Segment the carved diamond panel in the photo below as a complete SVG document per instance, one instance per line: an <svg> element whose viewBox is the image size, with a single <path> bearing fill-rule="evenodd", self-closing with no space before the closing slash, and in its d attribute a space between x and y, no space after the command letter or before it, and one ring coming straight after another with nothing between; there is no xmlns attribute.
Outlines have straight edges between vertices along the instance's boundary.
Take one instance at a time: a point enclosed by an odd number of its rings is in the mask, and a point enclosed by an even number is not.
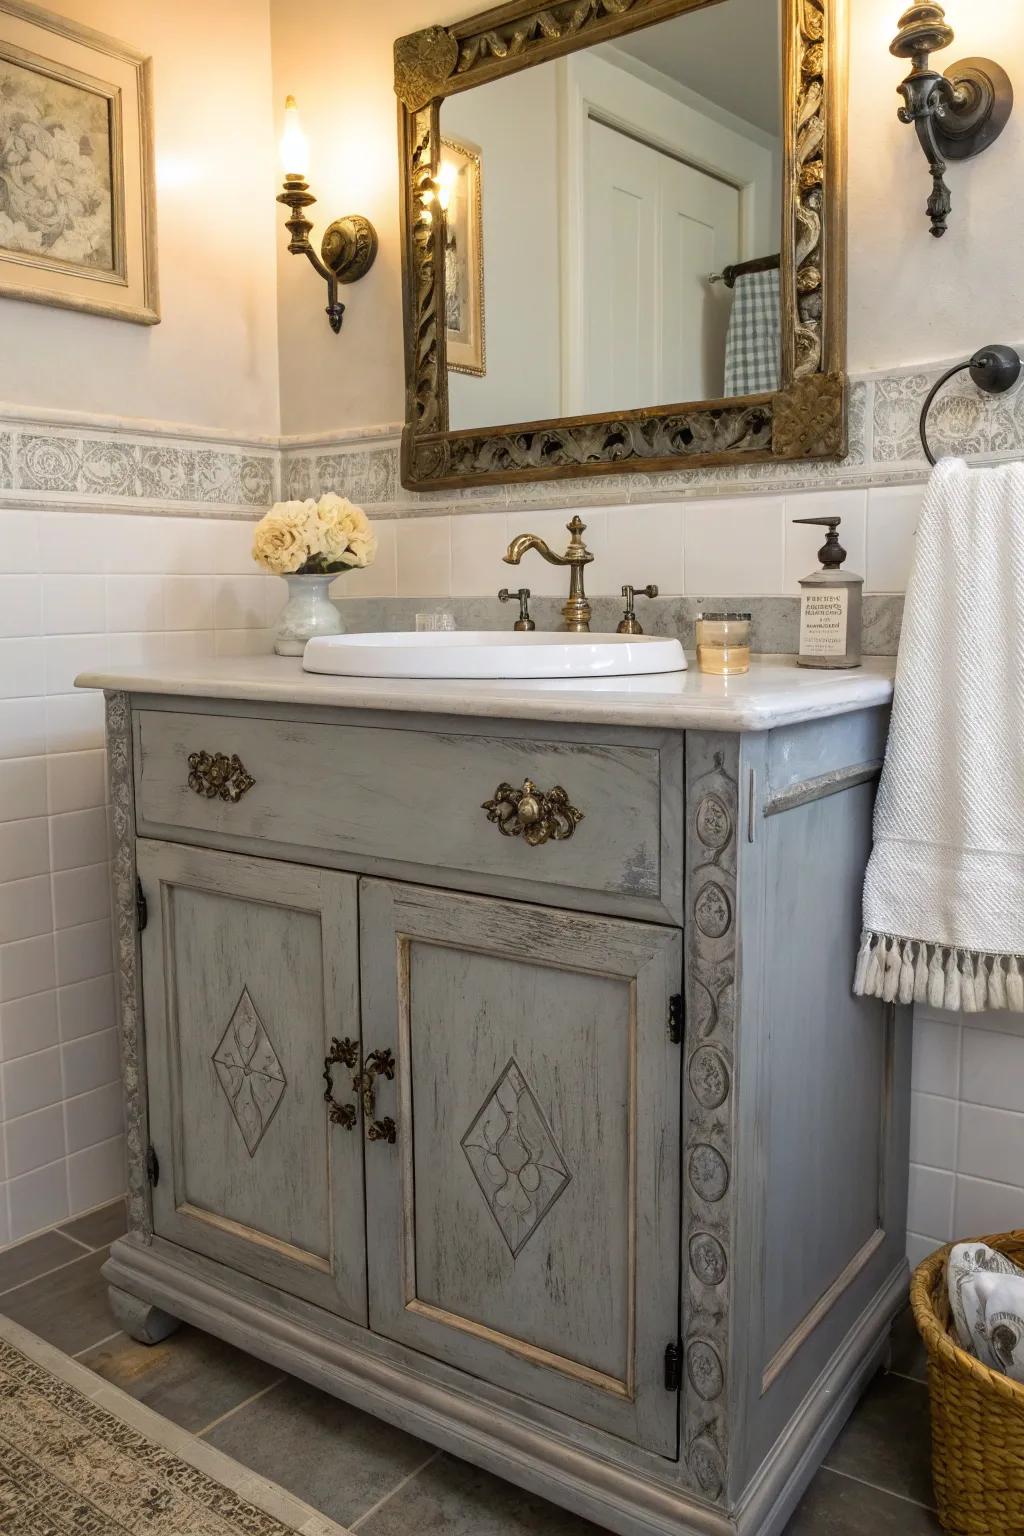
<svg viewBox="0 0 1024 1536"><path fill-rule="evenodd" d="M279 1105L287 1085L284 1072L274 1047L253 1003L247 988L243 988L238 1004L212 1058L220 1082L251 1157L255 1152Z"/></svg>
<svg viewBox="0 0 1024 1536"><path fill-rule="evenodd" d="M512 1057L460 1143L480 1189L513 1257L517 1256L572 1179L553 1134L534 1093Z"/></svg>

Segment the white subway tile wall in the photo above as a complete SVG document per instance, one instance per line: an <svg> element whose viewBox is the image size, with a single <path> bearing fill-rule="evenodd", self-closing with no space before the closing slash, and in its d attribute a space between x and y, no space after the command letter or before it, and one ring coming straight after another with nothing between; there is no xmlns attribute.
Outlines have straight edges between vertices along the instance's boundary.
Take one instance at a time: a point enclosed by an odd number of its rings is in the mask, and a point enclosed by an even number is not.
<svg viewBox="0 0 1024 1536"><path fill-rule="evenodd" d="M257 571L250 557L251 525L245 522L38 510L0 512L0 1170L0 1247L104 1203L124 1189L124 1135L112 968L107 802L101 696L73 693L74 675L111 657L133 661L268 650L284 584ZM387 543L394 581L394 536Z"/></svg>
<svg viewBox="0 0 1024 1536"><path fill-rule="evenodd" d="M1024 1022L1012 1015L981 1015L968 1018L919 1009L915 1017L908 1250L912 1264L920 1261L942 1243L1024 1226Z"/></svg>
<svg viewBox="0 0 1024 1536"><path fill-rule="evenodd" d="M848 552L847 568L865 576L868 593L898 593L905 590L923 486L838 490L623 506L532 511L527 505L512 510L377 520L379 552L374 566L345 574L331 588L334 598L382 596L491 596L504 586L527 585L536 596L559 596L567 585L564 571L528 554L518 568L505 565L501 557L511 536L524 532L538 533L559 554L569 541L565 525L576 510L586 524L585 540L596 557L587 572L587 591L596 596L617 595L625 581L639 586L654 580L666 596L780 595L798 593L798 579L814 570L826 530L793 526L796 517L840 516L840 537Z"/></svg>
<svg viewBox="0 0 1024 1536"><path fill-rule="evenodd" d="M113 1198L122 1189L124 1153L112 973L102 699L72 690L75 674L113 659L131 663L267 651L284 584L255 571L250 557L251 525L244 521L39 509L0 513L0 1247ZM594 595L616 595L623 582L657 582L665 595L749 595L791 593L799 576L814 568L820 531L792 529L793 517L839 514L852 568L868 574L868 591L900 591L909 567L921 487L798 493L581 510L595 557L587 584ZM1013 1150L1024 1105L998 1058L1009 1037L981 1029L971 1040L993 1039L996 1065L964 1044L968 1031L946 1021L921 1019L915 1081L914 1248L981 1225L1006 1191L1022 1221L1024 1196L1012 1179L1013 1151L996 1152L1004 1121L972 1118L961 1138L949 1129L949 1105L957 1126L963 1073L965 1106L1008 1115ZM566 573L530 555L518 572L500 560L510 535L531 530L564 549L569 512L523 508L510 511L379 520L377 563L339 578L332 595L425 597L491 595L504 585L527 585L540 596L563 593ZM956 1162L961 1139L969 1162Z"/></svg>

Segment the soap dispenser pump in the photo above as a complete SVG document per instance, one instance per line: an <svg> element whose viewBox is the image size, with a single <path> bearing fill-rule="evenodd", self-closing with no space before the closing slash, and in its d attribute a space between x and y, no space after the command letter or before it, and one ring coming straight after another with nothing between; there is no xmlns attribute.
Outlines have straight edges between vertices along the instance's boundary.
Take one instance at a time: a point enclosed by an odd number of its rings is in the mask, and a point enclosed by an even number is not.
<svg viewBox="0 0 1024 1536"><path fill-rule="evenodd" d="M841 520L838 516L795 518L796 523L827 527L826 542L818 552L822 568L799 581L802 589L799 650L798 663L803 666L826 669L854 668L861 665L863 577L841 569L848 552L840 544L838 530Z"/></svg>

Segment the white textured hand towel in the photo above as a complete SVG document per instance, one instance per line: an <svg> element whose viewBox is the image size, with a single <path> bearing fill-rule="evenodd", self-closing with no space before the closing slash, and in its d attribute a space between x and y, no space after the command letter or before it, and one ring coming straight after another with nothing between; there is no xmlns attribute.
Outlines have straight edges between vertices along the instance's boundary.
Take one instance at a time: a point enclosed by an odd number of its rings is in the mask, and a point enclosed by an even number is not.
<svg viewBox="0 0 1024 1536"><path fill-rule="evenodd" d="M866 874L862 941L853 987L857 994L970 1012L1005 1009L1024 1013L1024 463L977 470L951 458L938 464L931 477L920 520L900 642L892 719L875 812L874 847Z"/></svg>

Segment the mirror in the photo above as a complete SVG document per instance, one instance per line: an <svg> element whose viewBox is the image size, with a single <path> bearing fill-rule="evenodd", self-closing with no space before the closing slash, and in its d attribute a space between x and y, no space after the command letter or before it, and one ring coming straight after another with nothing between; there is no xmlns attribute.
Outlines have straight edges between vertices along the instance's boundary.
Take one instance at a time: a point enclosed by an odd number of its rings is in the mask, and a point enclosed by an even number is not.
<svg viewBox="0 0 1024 1536"><path fill-rule="evenodd" d="M515 1L449 27L432 27L396 42L396 90L402 102L407 390L402 481L423 488L776 459L838 457L845 451L844 0L635 0L590 6L567 0L542 8Z"/></svg>
<svg viewBox="0 0 1024 1536"><path fill-rule="evenodd" d="M723 0L719 3L449 97L441 104L439 182L445 229L445 286L449 424L455 429L655 407L668 403L773 392L778 388L782 161L780 0Z"/></svg>

